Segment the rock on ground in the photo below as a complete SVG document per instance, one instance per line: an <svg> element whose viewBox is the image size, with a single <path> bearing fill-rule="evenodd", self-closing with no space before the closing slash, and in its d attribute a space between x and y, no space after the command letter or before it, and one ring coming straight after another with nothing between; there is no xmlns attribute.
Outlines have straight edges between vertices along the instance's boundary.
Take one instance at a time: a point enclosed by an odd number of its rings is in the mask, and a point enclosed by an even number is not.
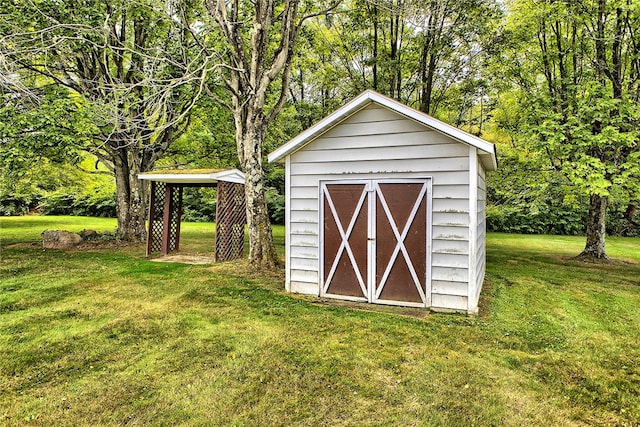
<svg viewBox="0 0 640 427"><path fill-rule="evenodd" d="M83 240L81 236L75 233L70 232L66 231L56 230L47 230L42 233L43 239L43 248L48 249L62 249L71 248L76 246L80 244Z"/></svg>

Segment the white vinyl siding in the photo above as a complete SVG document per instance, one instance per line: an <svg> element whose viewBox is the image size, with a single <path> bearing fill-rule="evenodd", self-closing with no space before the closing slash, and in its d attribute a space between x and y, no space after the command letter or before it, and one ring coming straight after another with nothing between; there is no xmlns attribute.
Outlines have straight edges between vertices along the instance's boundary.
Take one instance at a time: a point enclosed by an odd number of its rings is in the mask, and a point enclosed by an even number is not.
<svg viewBox="0 0 640 427"><path fill-rule="evenodd" d="M485 274L486 260L486 174L482 164L478 163L478 168L477 210L476 255L476 275L475 280L476 284L474 294L470 296L475 306L477 306Z"/></svg>
<svg viewBox="0 0 640 427"><path fill-rule="evenodd" d="M469 207L469 150L468 146L381 106L373 104L356 113L288 157L290 177L288 183L289 216L287 225L290 235L288 256L289 281L287 288L294 292L319 294L319 183L323 180L432 178L432 309L467 310L469 271L470 224Z"/></svg>

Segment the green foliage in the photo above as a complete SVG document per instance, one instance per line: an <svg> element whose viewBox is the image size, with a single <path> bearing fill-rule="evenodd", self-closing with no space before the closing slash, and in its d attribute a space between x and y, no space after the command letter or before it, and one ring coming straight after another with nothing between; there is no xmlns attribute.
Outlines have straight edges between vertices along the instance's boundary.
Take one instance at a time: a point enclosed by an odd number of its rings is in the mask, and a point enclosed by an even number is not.
<svg viewBox="0 0 640 427"><path fill-rule="evenodd" d="M487 221L489 229L530 233L583 234L590 193L609 197L608 235L639 235L640 214L634 214L640 203L640 108L636 101L638 78L637 8L634 3L590 0L581 5L569 2L491 1L373 2L345 1L331 14L311 19L300 29L289 97L277 119L268 125L263 156L328 114L363 89L371 87L417 107L425 100L428 76L423 75L425 57L436 62L429 113L498 144L499 171L489 175ZM222 47L209 18L196 1L177 2L183 15L167 18L165 5L154 1L110 5L100 2L58 2L46 0L35 3L20 0L8 3L0 28L7 78L0 81L0 215L14 215L37 211L105 215L113 209L112 182L77 179L72 171L83 161L82 149L96 150L109 165L116 151L102 148L129 146L128 159L141 155L134 167L239 167L233 116L217 99L229 100L218 72L208 72L207 88L215 97L199 99L193 110L182 110L195 99L190 84L212 57L191 49L199 35L211 54ZM264 166L269 216L275 224L284 221L284 180L281 166ZM215 196L197 190L185 192L185 220L212 221L215 213ZM181 19L201 25L201 33L188 35L180 30ZM274 105L282 88L276 81L265 97L268 108ZM134 29L144 36L144 45L136 46ZM263 53L273 56L278 46L272 42ZM183 114L184 122L162 112ZM41 69L22 65L49 63ZM173 88L161 87L163 82L177 82ZM54 80L63 74L70 79L64 83ZM119 42L118 28L128 29ZM174 118L181 126L165 126ZM306 2L300 8L320 6ZM150 137L143 144L138 136ZM615 57L621 66L612 66Z"/></svg>
<svg viewBox="0 0 640 427"><path fill-rule="evenodd" d="M192 188L185 188L183 195L183 210L182 221L199 222L215 222L216 206L216 189L210 188L202 188L194 187Z"/></svg>
<svg viewBox="0 0 640 427"><path fill-rule="evenodd" d="M485 54L489 52L493 41L491 35L498 24L502 12L498 2L470 0L451 2L438 0L427 2L385 2L381 3L355 0L341 3L339 12L314 21L301 34L300 51L305 54L298 60L292 80L292 96L296 102L311 103L321 107L322 117L334 110L345 101L369 88L440 117L453 117L452 122L459 124L477 120L471 110L480 100Z"/></svg>
<svg viewBox="0 0 640 427"><path fill-rule="evenodd" d="M302 106L298 106L292 103L286 103L274 121L270 123L268 129L264 146L265 153L273 151L301 132L306 129L305 123L312 120L313 114Z"/></svg>
<svg viewBox="0 0 640 427"><path fill-rule="evenodd" d="M265 176L266 196L267 206L271 223L283 225L285 222L285 171L281 164L270 164L266 169Z"/></svg>
<svg viewBox="0 0 640 427"><path fill-rule="evenodd" d="M0 215L21 215L32 212L39 212L50 215L74 215L104 217L115 217L115 188L112 177L102 168L95 169L96 159L90 155L83 158L76 158L76 165L54 163L45 158L41 158L39 163L32 168L19 173L15 170L0 174Z"/></svg>
<svg viewBox="0 0 640 427"><path fill-rule="evenodd" d="M567 118L567 112L549 113L555 109L550 98L538 97L534 99L534 106L529 108L529 125L526 129L532 146L538 150L546 152L550 158L571 182L576 190L585 195L596 194L608 197L615 190L611 188L619 183L624 184L618 177L623 173L631 170L640 171L640 163L630 154L636 150L640 134L631 124L639 120L640 116L634 103L611 98L611 94L596 87L600 83L590 82L577 89L573 106ZM638 189L631 186L625 186L636 194Z"/></svg>
<svg viewBox="0 0 640 427"><path fill-rule="evenodd" d="M265 179L265 186L270 187L277 189L280 194L284 194L285 186L285 170L282 164L270 164L266 166Z"/></svg>
<svg viewBox="0 0 640 427"><path fill-rule="evenodd" d="M100 191L98 190L93 193L66 193L61 191L50 194L46 197L38 207L42 214L47 215L67 215L80 216L103 217L112 218L116 216L115 195L113 191Z"/></svg>
<svg viewBox="0 0 640 427"><path fill-rule="evenodd" d="M68 178L68 174L64 173L59 177L51 173L51 168L62 164L77 165L83 157L80 150L88 140L87 128L92 128L91 120L83 106L75 99L70 98L68 89L45 86L38 89L40 99L37 106L10 94L4 94L5 106L0 108L0 178L6 190L15 190L31 178L43 184L52 187ZM38 175L46 175L49 179L47 184ZM29 107L22 106L19 102L27 102Z"/></svg>
<svg viewBox="0 0 640 427"><path fill-rule="evenodd" d="M137 2L63 1L42 0L37 2L18 0L6 5L0 25L0 46L3 76L0 80L0 93L3 103L0 113L0 162L15 174L39 164L41 158L72 164L78 163L72 157L82 150L96 156L117 179L119 234L127 239L141 239L144 235L144 202L139 199L144 192L136 175L149 170L188 126L190 113L203 91L204 80L211 67L200 43L201 34L190 25L204 25L203 4L189 0L173 2L170 6L154 0ZM73 204L103 212L111 208L88 198L76 197ZM51 207L57 211L67 202L52 200Z"/></svg>
<svg viewBox="0 0 640 427"><path fill-rule="evenodd" d="M505 27L505 40L509 40L508 48L495 60L501 66L496 68L516 95L520 115L517 138L532 152L545 161L541 163L543 175L548 170L554 172L550 184L561 175L563 191L555 197L585 204L592 210L586 217L587 249L605 257L603 231L606 217L599 214L607 202L616 207L608 214L620 215L620 206L633 207L640 202L640 165L638 153L640 149L640 112L637 102L640 76L636 62L640 52L634 30L640 16L640 10L631 3L605 0L578 2L549 1L537 2L515 0L507 4L509 12ZM606 229L616 232L626 228L618 225Z"/></svg>
<svg viewBox="0 0 640 427"><path fill-rule="evenodd" d="M584 233L584 224L586 210L580 200L568 197L567 188L568 183L561 175L552 170L546 170L539 157L524 154L519 155L512 151L501 155L499 159L499 170L488 175L487 210L487 230L496 231L534 234L565 234L572 235Z"/></svg>
<svg viewBox="0 0 640 427"><path fill-rule="evenodd" d="M266 193L267 206L268 208L270 221L272 224L276 224L283 225L285 222L285 196L280 193L276 188L268 187Z"/></svg>
<svg viewBox="0 0 640 427"><path fill-rule="evenodd" d="M609 219L607 223L607 234L611 236L617 236L640 237L640 214L637 213L637 208L634 204L622 203L618 201L615 201L609 205L608 210Z"/></svg>
<svg viewBox="0 0 640 427"><path fill-rule="evenodd" d="M157 167L166 167L175 168L179 167L194 168L237 168L239 164L235 141L235 134L232 115L226 108L209 100L202 100L192 114L190 125L185 131L169 148L165 156L157 162Z"/></svg>
<svg viewBox="0 0 640 427"><path fill-rule="evenodd" d="M16 216L28 214L30 212L35 211L40 204L41 200L41 196L33 193L23 194L10 194L2 193L0 196L0 216Z"/></svg>
<svg viewBox="0 0 640 427"><path fill-rule="evenodd" d="M534 213L527 207L522 207L506 205L497 206L489 205L486 212L487 230L511 233L536 234L579 235L584 234L585 209L563 206L539 206Z"/></svg>
<svg viewBox="0 0 640 427"><path fill-rule="evenodd" d="M536 234L583 235L585 231L588 201L580 193L576 192L571 182L564 173L546 168L542 158L529 155L517 155L512 153L499 155L499 170L488 175L487 208L486 213L487 227L489 231ZM640 236L640 223L635 215L635 208L628 197L612 195L608 213L609 219L606 226L606 233L611 236ZM509 153L509 149L505 146L502 151Z"/></svg>
<svg viewBox="0 0 640 427"><path fill-rule="evenodd" d="M556 171L545 166L544 158L536 154L530 154L502 145L499 149L499 170L488 175L487 207L486 216L488 230L492 231L534 234L584 235L588 202L580 192L576 193L571 182L562 171ZM612 201L609 208L609 219L606 230L607 234L613 236L635 236L640 234L640 225L634 217L629 214L629 198L620 198L612 196Z"/></svg>

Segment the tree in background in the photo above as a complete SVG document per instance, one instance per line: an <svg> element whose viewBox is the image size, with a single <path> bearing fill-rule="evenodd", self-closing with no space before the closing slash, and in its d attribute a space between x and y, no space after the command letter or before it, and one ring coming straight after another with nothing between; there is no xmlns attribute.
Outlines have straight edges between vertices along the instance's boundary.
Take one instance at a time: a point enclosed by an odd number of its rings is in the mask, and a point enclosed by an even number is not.
<svg viewBox="0 0 640 427"><path fill-rule="evenodd" d="M630 207L640 199L640 136L638 127L640 119L640 10L633 2L605 0L586 1L515 1L510 4L512 38L522 41L510 50L511 72L523 93L523 109L527 114L528 130L534 149L546 154L552 168L565 176L579 194L583 194L589 198L589 210L586 227L586 245L581 255L598 259L607 257L605 247L606 214L609 198L613 192L628 201Z"/></svg>
<svg viewBox="0 0 640 427"><path fill-rule="evenodd" d="M26 149L38 155L48 156L52 152L83 150L95 155L115 176L118 237L137 241L145 236L146 189L137 177L139 173L150 170L173 142L187 129L191 110L201 93L205 79L213 66L193 37L198 29L199 4L190 0L125 2L103 0L83 1L17 0L3 6L3 18L0 22L0 67L4 68L0 82L4 104L0 137L3 157L15 157Z"/></svg>
<svg viewBox="0 0 640 427"><path fill-rule="evenodd" d="M475 95L477 88L487 77L483 75L486 69L483 64L488 49L493 42L492 35L502 14L498 2L483 0L463 0L459 1L431 0L426 2L415 2L409 20L411 26L418 29L417 41L419 49L417 73L419 109L425 113L434 114L446 103L452 88L460 87L462 98L468 93ZM463 123L461 118L473 104L459 104L457 124Z"/></svg>
<svg viewBox="0 0 640 427"><path fill-rule="evenodd" d="M414 1L406 0L353 0L344 2L327 19L314 21L303 34L303 41L308 46L303 59L296 63L293 85L297 99L305 99L331 109L364 90L370 88L433 115L450 117L459 125L473 118L469 112L481 97L477 95L486 78L482 75L488 49L494 42L493 34L500 20L501 10L497 2L490 0L469 0L452 2L447 0Z"/></svg>
<svg viewBox="0 0 640 427"><path fill-rule="evenodd" d="M272 268L279 264L273 241L267 208L262 157L268 126L275 120L287 100L296 43L301 27L306 20L324 13L332 7L319 9L312 2L306 3L295 0L258 0L253 2L209 0L207 4L209 12L216 23L224 44L222 56L225 65L221 77L228 95L220 100L232 112L235 126L237 151L241 167L245 175L245 189L250 247L249 262L258 267Z"/></svg>

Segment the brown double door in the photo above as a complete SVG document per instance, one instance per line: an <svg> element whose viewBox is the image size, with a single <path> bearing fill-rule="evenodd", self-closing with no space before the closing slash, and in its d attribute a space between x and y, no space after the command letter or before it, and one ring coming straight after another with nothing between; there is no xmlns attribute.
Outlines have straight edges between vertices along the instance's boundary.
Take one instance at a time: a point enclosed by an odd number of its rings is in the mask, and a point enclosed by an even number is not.
<svg viewBox="0 0 640 427"><path fill-rule="evenodd" d="M322 274L321 295L379 303L424 306L429 306L428 277L428 251L429 239L430 183L428 179L413 179L404 181L390 180L379 180L326 182L321 184L323 229L322 238Z"/></svg>

